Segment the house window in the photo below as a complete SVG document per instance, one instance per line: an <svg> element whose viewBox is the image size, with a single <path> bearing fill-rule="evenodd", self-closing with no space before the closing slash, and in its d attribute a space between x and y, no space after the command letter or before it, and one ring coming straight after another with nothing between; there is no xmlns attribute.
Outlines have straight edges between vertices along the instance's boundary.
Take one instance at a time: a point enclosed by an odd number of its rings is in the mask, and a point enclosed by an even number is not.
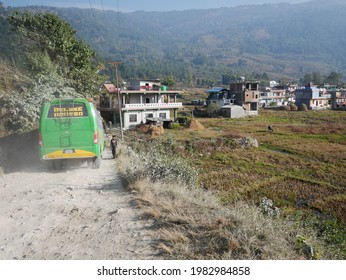
<svg viewBox="0 0 346 280"><path fill-rule="evenodd" d="M150 103L150 98L146 98L145 101L145 103Z"/></svg>
<svg viewBox="0 0 346 280"><path fill-rule="evenodd" d="M159 117L162 118L166 118L166 113L159 113Z"/></svg>
<svg viewBox="0 0 346 280"><path fill-rule="evenodd" d="M137 123L137 114L130 114L129 117L129 122L132 123Z"/></svg>
<svg viewBox="0 0 346 280"><path fill-rule="evenodd" d="M153 118L153 113L148 113L144 116L147 118Z"/></svg>

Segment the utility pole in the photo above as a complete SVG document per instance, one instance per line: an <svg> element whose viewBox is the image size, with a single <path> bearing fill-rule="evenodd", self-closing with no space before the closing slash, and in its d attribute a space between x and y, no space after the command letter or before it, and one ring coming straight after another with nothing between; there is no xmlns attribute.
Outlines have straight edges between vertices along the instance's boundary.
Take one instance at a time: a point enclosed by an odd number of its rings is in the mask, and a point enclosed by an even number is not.
<svg viewBox="0 0 346 280"><path fill-rule="evenodd" d="M119 88L119 84L118 73L117 66L123 62L118 62L114 61L109 63L114 66L115 70L115 72L116 86L117 90L118 106L120 121L121 134L121 138L122 142L124 140L123 133L123 123L122 119L121 104L120 92Z"/></svg>

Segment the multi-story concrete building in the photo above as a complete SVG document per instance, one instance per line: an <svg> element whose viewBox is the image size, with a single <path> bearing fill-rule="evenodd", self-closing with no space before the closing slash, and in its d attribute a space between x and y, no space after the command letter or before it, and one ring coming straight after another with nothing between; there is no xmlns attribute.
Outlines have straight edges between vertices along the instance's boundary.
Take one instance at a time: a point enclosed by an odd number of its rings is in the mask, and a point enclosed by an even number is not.
<svg viewBox="0 0 346 280"><path fill-rule="evenodd" d="M309 84L304 87L296 89L296 104L299 108L302 104L305 104L309 110L314 110L327 108L331 106L331 94L329 93L324 89L317 88L317 87L310 84Z"/></svg>
<svg viewBox="0 0 346 280"><path fill-rule="evenodd" d="M106 89L105 93L100 95L100 101L99 110L106 121L112 121L113 124L120 125L120 119L122 119L124 129L128 129L142 123L146 123L147 118L154 119L152 118L159 119L163 122L167 121L171 121L171 118L175 119L176 113L177 110L183 107L181 102L177 102L177 95L181 93L180 91L168 91L155 79L155 86L149 83L153 81L138 81L137 87L133 84L129 86L129 89L121 89L117 90L115 86L111 84L105 84L104 87Z"/></svg>
<svg viewBox="0 0 346 280"><path fill-rule="evenodd" d="M230 85L230 89L229 93L235 97L235 101L234 104L237 105L242 106L246 112L247 115L258 115L258 106L260 94L259 87L259 82L239 82L237 83L231 83Z"/></svg>

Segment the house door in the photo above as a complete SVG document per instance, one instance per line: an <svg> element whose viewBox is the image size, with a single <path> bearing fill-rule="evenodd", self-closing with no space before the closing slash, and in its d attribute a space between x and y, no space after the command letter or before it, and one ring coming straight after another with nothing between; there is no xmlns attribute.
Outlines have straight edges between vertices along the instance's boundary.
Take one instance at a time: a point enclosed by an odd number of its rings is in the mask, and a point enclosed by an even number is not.
<svg viewBox="0 0 346 280"><path fill-rule="evenodd" d="M150 103L150 98L146 98L145 101L145 103Z"/></svg>

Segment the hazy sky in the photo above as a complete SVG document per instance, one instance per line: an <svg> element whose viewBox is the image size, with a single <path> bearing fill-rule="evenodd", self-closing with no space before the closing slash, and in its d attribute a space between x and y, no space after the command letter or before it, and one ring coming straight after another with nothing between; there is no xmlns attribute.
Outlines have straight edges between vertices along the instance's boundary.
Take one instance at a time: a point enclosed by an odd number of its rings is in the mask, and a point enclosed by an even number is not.
<svg viewBox="0 0 346 280"><path fill-rule="evenodd" d="M199 9L204 9L226 7L233 7L241 5L252 5L270 3L279 3L283 2L292 3L298 3L307 2L310 0L0 0L5 6L22 6L41 5L59 7L68 7L91 8L109 10L118 10L122 12L128 12L140 10L149 11L165 11L176 10Z"/></svg>

